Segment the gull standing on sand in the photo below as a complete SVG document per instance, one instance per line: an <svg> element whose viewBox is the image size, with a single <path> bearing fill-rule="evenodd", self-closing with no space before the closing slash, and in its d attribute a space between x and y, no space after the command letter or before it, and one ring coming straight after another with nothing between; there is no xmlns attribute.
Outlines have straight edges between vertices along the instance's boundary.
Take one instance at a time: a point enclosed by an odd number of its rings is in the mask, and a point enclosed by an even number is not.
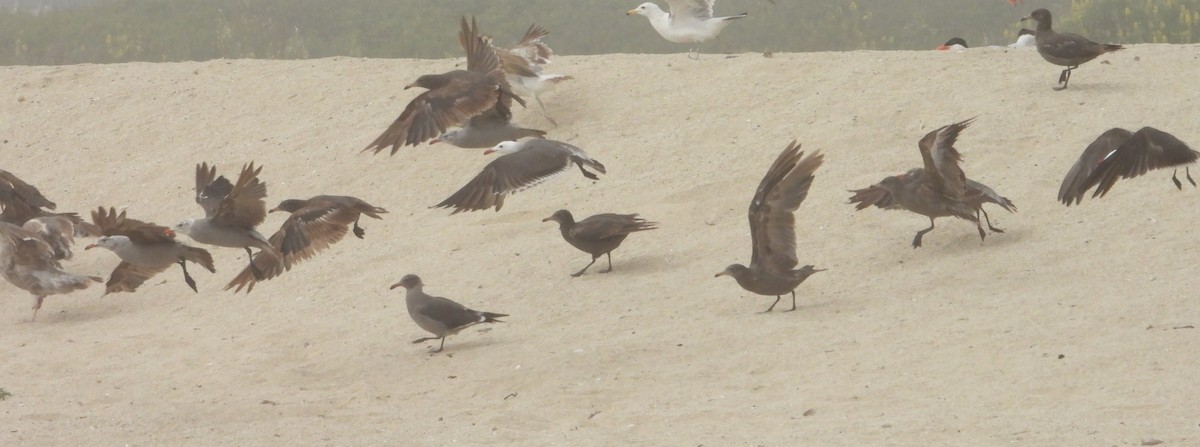
<svg viewBox="0 0 1200 447"><path fill-rule="evenodd" d="M743 289L759 295L773 295L777 298L765 312L770 312L781 299L783 294L791 293L793 302L791 311L796 310L795 289L811 275L824 270L808 264L796 270L798 262L795 238L795 212L806 198L817 170L823 162L823 156L817 151L805 158L798 143L794 140L777 158L761 181L748 209L752 248L750 267L734 263L713 276L732 276Z"/></svg>
<svg viewBox="0 0 1200 447"><path fill-rule="evenodd" d="M476 211L494 207L497 212L502 207L506 195L532 187L577 165L586 178L598 180L597 175L586 170L585 166L590 167L601 173L607 173L604 165L588 156L581 148L562 142L546 139L533 139L522 141L505 141L488 150L484 154L498 153L503 154L488 164L468 183L434 208L455 208L451 215L466 211Z"/></svg>
<svg viewBox="0 0 1200 447"><path fill-rule="evenodd" d="M1080 65L1092 60L1105 53L1122 50L1124 46L1113 44L1099 44L1077 34L1055 32L1052 28L1052 15L1047 9L1039 9L1032 12L1030 16L1023 18L1022 21L1031 19L1037 22L1035 37L1038 51L1044 60L1056 65L1068 67L1061 72L1059 82L1060 86L1055 86L1053 90L1063 90L1067 88L1072 71Z"/></svg>
<svg viewBox="0 0 1200 447"><path fill-rule="evenodd" d="M612 271L611 252L620 246L630 233L635 232L657 229L657 222L650 222L638 217L637 214L624 214L604 213L591 216L577 222L568 210L561 209L542 221L554 221L558 223L562 237L572 246L591 255L592 259L588 265L570 276L579 278L602 254L608 257L608 268L599 273L607 273Z"/></svg>
<svg viewBox="0 0 1200 447"><path fill-rule="evenodd" d="M196 168L195 200L205 211L205 218L183 220L173 227L174 231L184 234L199 243L216 246L245 249L249 265L256 277L263 277L251 261L253 254L251 246L266 251L274 250L269 241L254 229L263 222L267 213L265 204L266 186L257 178L263 167L256 168L252 162L243 167L236 184L231 184L224 176L216 177L216 167L201 163Z"/></svg>
<svg viewBox="0 0 1200 447"><path fill-rule="evenodd" d="M34 321L46 297L50 295L63 294L87 288L91 283L103 281L98 277L78 275L64 271L56 260L54 250L38 234L5 222L0 222L0 274L12 284L34 295L33 314L30 321Z"/></svg>
<svg viewBox="0 0 1200 447"><path fill-rule="evenodd" d="M696 44L689 52L689 58L699 59L698 44L715 38L732 20L747 17L748 13L743 13L732 16L713 17L713 5L716 0L667 0L671 13L664 12L656 3L646 2L631 10L627 11L627 15L641 15L647 17L651 25L662 37L671 42Z"/></svg>
<svg viewBox="0 0 1200 447"><path fill-rule="evenodd" d="M406 287L406 306L410 316L417 325L427 331L433 333L436 337L424 337L413 341L414 344L432 340L440 340L439 347L431 353L437 353L443 350L446 337L457 333L466 328L477 324L503 322L498 319L509 315L487 312L475 311L446 298L428 295L423 290L423 283L417 275L408 274L389 288Z"/></svg>

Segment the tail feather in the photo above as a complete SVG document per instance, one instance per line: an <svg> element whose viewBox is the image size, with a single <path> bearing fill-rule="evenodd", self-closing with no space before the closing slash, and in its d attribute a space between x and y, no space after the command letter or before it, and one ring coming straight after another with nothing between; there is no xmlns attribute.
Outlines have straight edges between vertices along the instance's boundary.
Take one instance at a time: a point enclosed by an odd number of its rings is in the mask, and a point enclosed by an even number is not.
<svg viewBox="0 0 1200 447"><path fill-rule="evenodd" d="M195 247L185 246L186 250L186 260L199 264L211 272L215 273L215 267L213 259L210 253L206 250Z"/></svg>
<svg viewBox="0 0 1200 447"><path fill-rule="evenodd" d="M1121 45L1117 44L1104 44L1104 51L1107 52L1111 52L1121 50L1125 48Z"/></svg>

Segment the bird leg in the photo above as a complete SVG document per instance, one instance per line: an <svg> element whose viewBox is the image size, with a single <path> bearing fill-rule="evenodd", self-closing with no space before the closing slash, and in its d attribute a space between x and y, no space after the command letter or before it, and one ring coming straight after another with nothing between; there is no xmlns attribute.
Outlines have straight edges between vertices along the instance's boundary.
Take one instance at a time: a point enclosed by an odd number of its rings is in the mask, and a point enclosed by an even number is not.
<svg viewBox="0 0 1200 447"><path fill-rule="evenodd" d="M577 163L581 171L585 177L594 180L598 180L598 177L594 174L590 172L585 169L584 168L582 163Z"/></svg>
<svg viewBox="0 0 1200 447"><path fill-rule="evenodd" d="M354 235L360 239L363 239L365 234L365 230L358 225L358 222L361 217L361 215L354 221L353 231Z"/></svg>
<svg viewBox="0 0 1200 447"><path fill-rule="evenodd" d="M582 275L590 266L594 264L594 263L598 258L597 256L593 256L592 261L586 266L581 270L571 275L573 277L578 277Z"/></svg>
<svg viewBox="0 0 1200 447"><path fill-rule="evenodd" d="M606 270L602 270L598 273L607 273L612 271L611 258L611 252L607 253L606 254L608 262L608 267Z"/></svg>
<svg viewBox="0 0 1200 447"><path fill-rule="evenodd" d="M440 339L441 343L438 349L430 352L435 353L441 352L444 346L445 337L425 337L413 341L412 344L416 344L431 340Z"/></svg>
<svg viewBox="0 0 1200 447"><path fill-rule="evenodd" d="M245 249L247 253L249 263L249 267L254 276L257 281L264 281L264 276L261 270L257 266L254 262L252 252L250 247L246 246Z"/></svg>
<svg viewBox="0 0 1200 447"><path fill-rule="evenodd" d="M777 295L777 298L769 308L763 312L761 313L768 313L772 311L775 306L781 299L781 295Z"/></svg>
<svg viewBox="0 0 1200 447"><path fill-rule="evenodd" d="M1185 174L1186 178L1193 187L1196 187L1197 185L1196 181L1191 177L1190 172L1190 167L1185 167ZM1177 177L1177 168L1173 171L1172 180L1177 187L1177 189L1182 190L1182 183Z"/></svg>
<svg viewBox="0 0 1200 447"><path fill-rule="evenodd" d="M1060 91L1066 89L1071 75L1072 70L1079 66L1069 66L1067 69L1063 70L1060 76L1059 82L1062 86L1054 87L1053 90Z"/></svg>
<svg viewBox="0 0 1200 447"><path fill-rule="evenodd" d="M185 281L190 288L196 293L198 293L198 289L194 280L188 273L186 269L186 262L184 259L180 259L178 262L182 269Z"/></svg>
<svg viewBox="0 0 1200 447"><path fill-rule="evenodd" d="M977 211L977 221L981 212L986 222L989 229L990 230L996 233L1004 233L1004 231L995 227L990 223L990 219L988 215L985 210L983 210L981 206Z"/></svg>
<svg viewBox="0 0 1200 447"><path fill-rule="evenodd" d="M792 301L793 301L791 309L783 311L783 312L787 312L794 311L797 309L796 302L796 296L794 290L791 292L792 296Z"/></svg>
<svg viewBox="0 0 1200 447"><path fill-rule="evenodd" d="M912 243L914 249L922 246L922 236L935 228L934 222L934 218L930 218L931 226L916 233Z"/></svg>
<svg viewBox="0 0 1200 447"><path fill-rule="evenodd" d="M46 296L42 295L43 296L35 296L34 304L32 308L33 314L30 321L34 322Z"/></svg>
<svg viewBox="0 0 1200 447"><path fill-rule="evenodd" d="M537 102L545 119L549 122L556 128L558 125L556 121L549 116L543 103L538 96L535 95L535 99Z"/></svg>

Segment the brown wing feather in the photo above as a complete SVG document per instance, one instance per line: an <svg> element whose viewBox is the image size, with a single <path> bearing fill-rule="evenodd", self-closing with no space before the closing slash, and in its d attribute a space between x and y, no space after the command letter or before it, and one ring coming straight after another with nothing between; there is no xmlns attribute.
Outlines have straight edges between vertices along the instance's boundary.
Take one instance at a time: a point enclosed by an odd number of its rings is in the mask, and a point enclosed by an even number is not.
<svg viewBox="0 0 1200 447"><path fill-rule="evenodd" d="M252 261L260 270L265 280L277 277L297 263L309 259L344 237L350 227L359 217L359 212L355 209L342 206L332 201L322 200L300 209L293 213L277 232L268 239L271 245L276 248L282 258L266 250L261 251L253 257ZM235 293L245 287L248 294L258 280L247 265L224 289L236 288Z"/></svg>
<svg viewBox="0 0 1200 447"><path fill-rule="evenodd" d="M174 265L173 263L152 267L137 265L122 261L112 272L106 284L106 290L104 294L124 292L133 292L148 279Z"/></svg>
<svg viewBox="0 0 1200 447"><path fill-rule="evenodd" d="M1092 198L1102 197L1113 187L1118 179L1126 179L1141 176L1150 170L1193 163L1200 157L1200 152L1193 150L1185 143L1170 134L1151 127L1142 127L1130 138L1097 162L1097 165L1080 186L1078 194L1082 194L1092 187L1097 186Z"/></svg>
<svg viewBox="0 0 1200 447"><path fill-rule="evenodd" d="M971 118L960 122L949 125L942 131L938 133L934 143L933 152L933 161L941 180L946 194L955 197L960 198L964 196L966 191L966 176L959 164L962 160L961 154L954 146L961 131L970 126L975 118Z"/></svg>
<svg viewBox="0 0 1200 447"><path fill-rule="evenodd" d="M789 272L797 263L795 248L794 213L805 198L814 177L813 173L823 163L823 156L816 152L804 159L799 144L794 140L781 153L762 180L748 211L753 246L751 268L757 265L772 271Z"/></svg>
<svg viewBox="0 0 1200 447"><path fill-rule="evenodd" d="M1058 197L1059 201L1068 206L1080 203L1087 190L1083 186L1088 178L1102 160L1132 137L1133 133L1127 130L1119 128L1112 128L1102 134L1087 147L1065 176L1060 186Z"/></svg>
<svg viewBox="0 0 1200 447"><path fill-rule="evenodd" d="M101 234L105 236L122 235L127 237L136 244L143 244L174 243L174 232L166 227L126 217L126 212L122 211L117 215L115 208L108 208L100 207L91 213L93 222L100 230Z"/></svg>
<svg viewBox="0 0 1200 447"><path fill-rule="evenodd" d="M424 92L412 100L401 114L380 136L363 150L378 153L389 146L393 155L404 145L414 146L444 133L447 128L459 125L472 117L488 110L496 104L500 94L491 78L476 75L472 76L463 71L456 71L445 74L452 78L445 86Z"/></svg>
<svg viewBox="0 0 1200 447"><path fill-rule="evenodd" d="M233 187L230 193L221 201L214 219L216 223L223 225L251 229L265 221L266 211L265 200L267 193L265 184L257 178L263 167L256 168L252 162L244 166L237 182Z"/></svg>
<svg viewBox="0 0 1200 447"><path fill-rule="evenodd" d="M35 187L25 182L9 172L4 170L0 170L0 202L7 206L11 201L19 201L30 207L39 208L56 209L56 204L48 199Z"/></svg>
<svg viewBox="0 0 1200 447"><path fill-rule="evenodd" d="M591 216L576 223L570 232L574 237L586 240L600 240L616 236L623 236L635 232L656 229L657 223L638 218L636 214L619 214L605 213Z"/></svg>
<svg viewBox="0 0 1200 447"><path fill-rule="evenodd" d="M205 212L206 217L211 217L217 212L220 202L230 192L232 185L223 177L217 178L216 173L216 166L210 166L204 162L196 166L196 172L195 199Z"/></svg>
<svg viewBox="0 0 1200 447"><path fill-rule="evenodd" d="M823 163L823 155L817 151L800 160L784 178L773 187L767 197L765 209L760 219L759 240L760 246L758 263L769 271L781 272L789 272L798 264L795 241L795 224L794 213L806 198L817 169Z"/></svg>

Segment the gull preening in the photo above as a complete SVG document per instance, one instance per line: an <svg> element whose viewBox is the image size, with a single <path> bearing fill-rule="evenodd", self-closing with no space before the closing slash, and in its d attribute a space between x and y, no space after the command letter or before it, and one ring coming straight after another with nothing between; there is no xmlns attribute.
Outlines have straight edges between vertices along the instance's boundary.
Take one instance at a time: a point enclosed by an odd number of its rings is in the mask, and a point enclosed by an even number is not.
<svg viewBox="0 0 1200 447"><path fill-rule="evenodd" d="M647 17L651 25L662 37L671 42L697 44L689 50L689 58L699 59L698 44L713 39L733 20L748 17L748 12L731 16L713 17L713 7L715 0L667 0L671 13L664 12L656 3L646 2L631 10L627 11L627 15L641 15Z"/></svg>

